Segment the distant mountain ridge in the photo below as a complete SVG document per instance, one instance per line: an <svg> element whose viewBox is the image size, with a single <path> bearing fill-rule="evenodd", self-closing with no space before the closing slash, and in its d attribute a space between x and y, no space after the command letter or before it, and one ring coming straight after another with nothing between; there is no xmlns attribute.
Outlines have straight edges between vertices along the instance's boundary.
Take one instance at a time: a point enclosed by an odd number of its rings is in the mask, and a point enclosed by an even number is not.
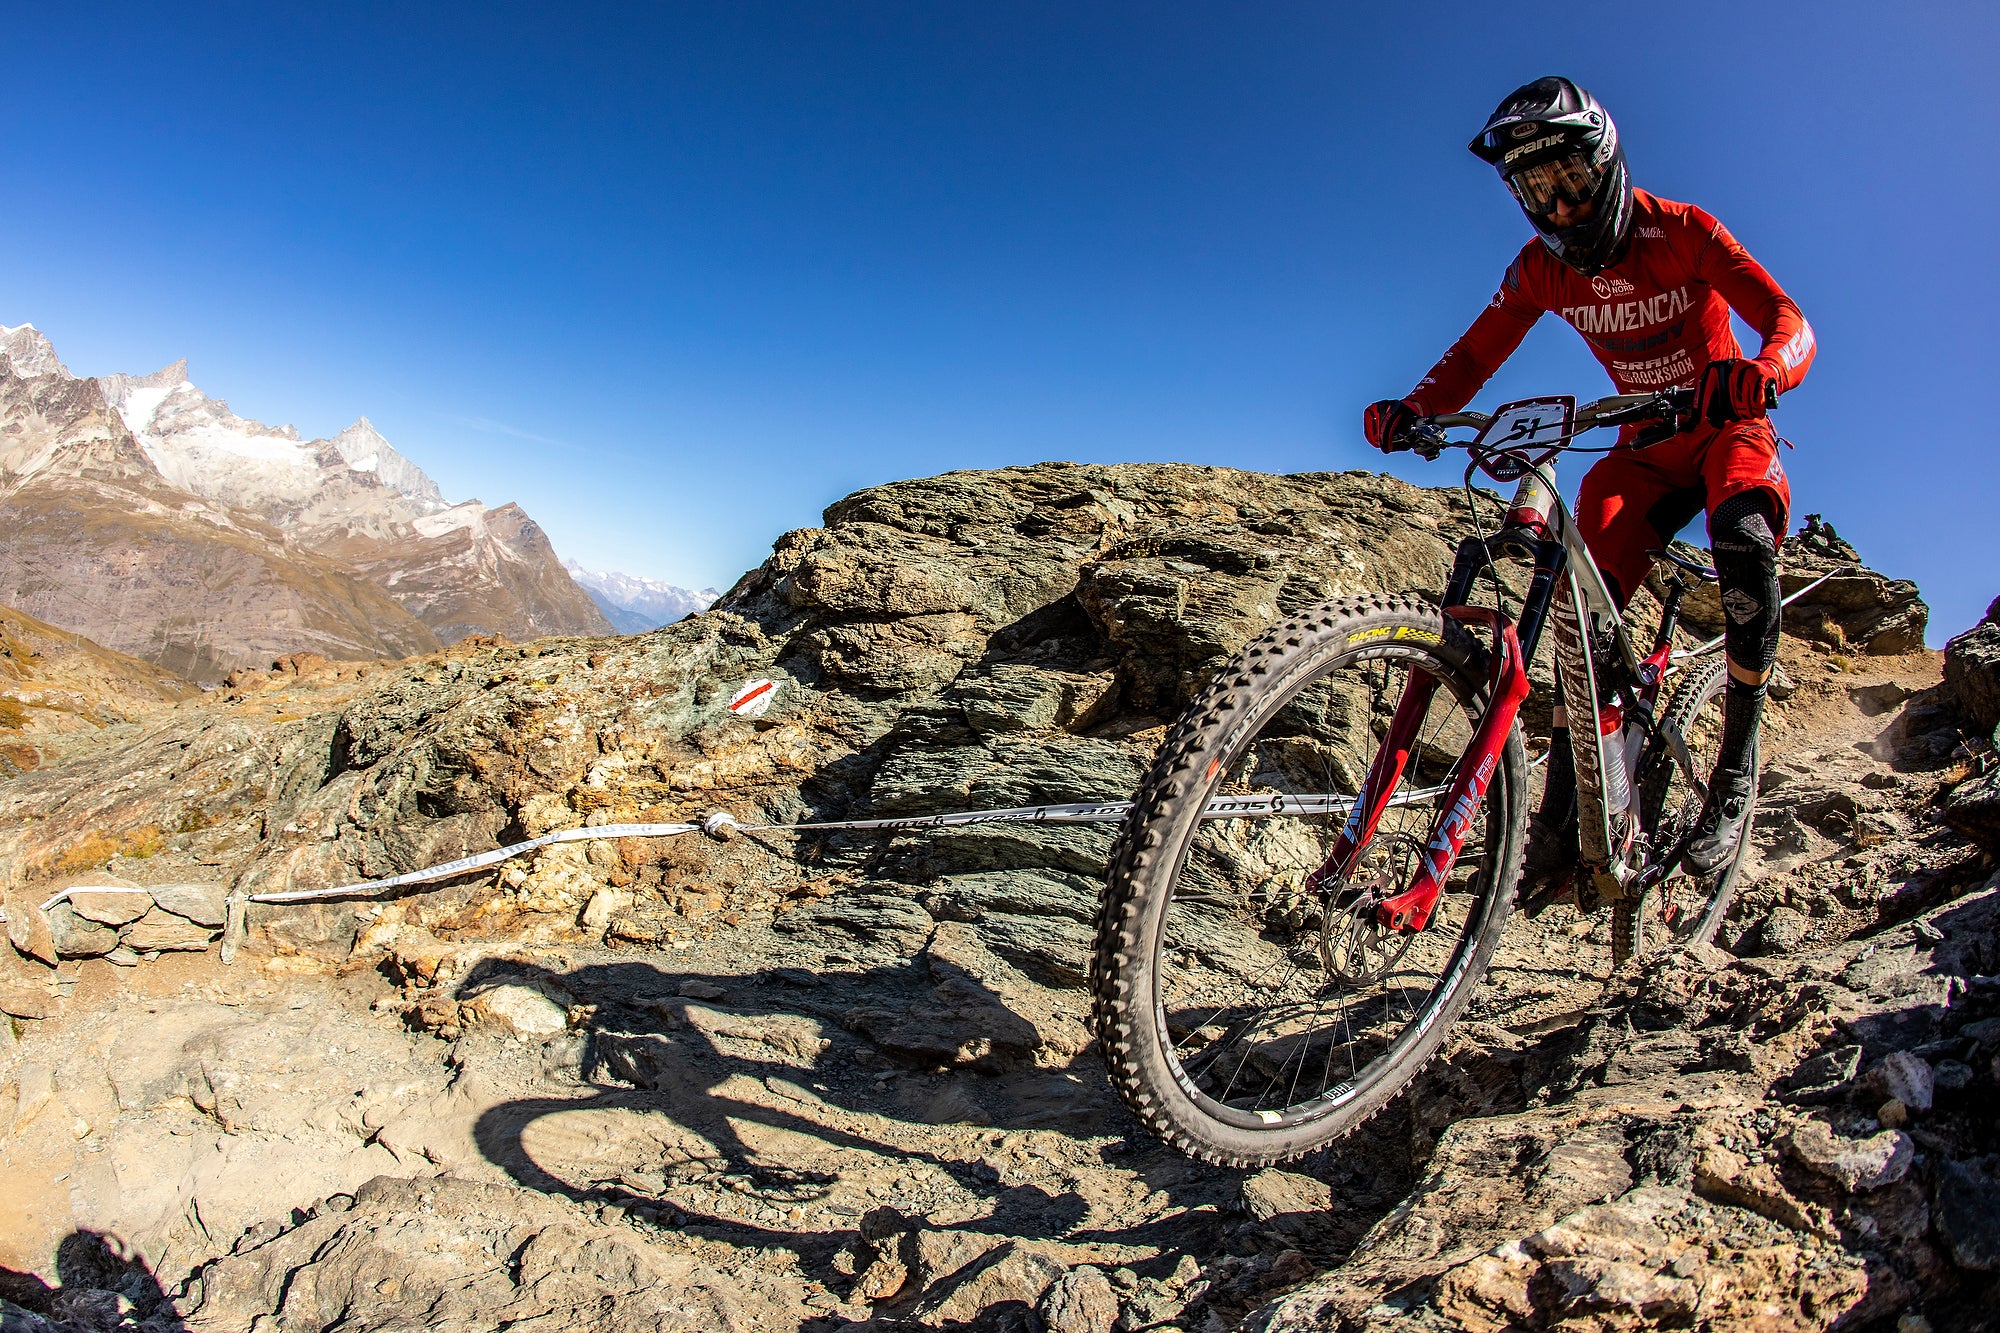
<svg viewBox="0 0 2000 1333"><path fill-rule="evenodd" d="M667 583L614 572L603 573L587 570L573 560L564 560L564 568L591 597L621 634L643 633L680 620L687 615L705 610L721 595L715 588L692 591Z"/></svg>
<svg viewBox="0 0 2000 1333"><path fill-rule="evenodd" d="M205 680L303 648L335 658L400 657L480 632L522 639L554 634L609 634L613 624L569 575L538 525L516 505L450 504L423 470L391 446L364 416L330 439L304 440L296 429L245 420L189 382L185 360L144 376L75 377L38 329L0 326L0 522L10 537L0 551L0 600L113 648Z"/></svg>
<svg viewBox="0 0 2000 1333"><path fill-rule="evenodd" d="M293 426L268 427L236 416L224 401L208 397L188 381L185 359L146 376L110 375L96 378L110 403L170 484L199 495L281 515L287 504L311 504L343 472L372 476L387 493L388 510L406 519L448 507L435 482L387 443L364 416L330 439L303 441Z"/></svg>

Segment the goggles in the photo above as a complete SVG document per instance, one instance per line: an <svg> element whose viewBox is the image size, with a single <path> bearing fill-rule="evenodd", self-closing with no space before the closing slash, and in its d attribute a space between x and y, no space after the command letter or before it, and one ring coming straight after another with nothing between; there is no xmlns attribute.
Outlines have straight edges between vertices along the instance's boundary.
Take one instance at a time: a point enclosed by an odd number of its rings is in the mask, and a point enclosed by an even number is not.
<svg viewBox="0 0 2000 1333"><path fill-rule="evenodd" d="M1507 184L1525 210L1535 216L1545 216L1553 212L1558 198L1574 206L1581 206L1594 198L1603 179L1603 172L1591 166L1584 154L1574 153L1509 172L1506 177Z"/></svg>

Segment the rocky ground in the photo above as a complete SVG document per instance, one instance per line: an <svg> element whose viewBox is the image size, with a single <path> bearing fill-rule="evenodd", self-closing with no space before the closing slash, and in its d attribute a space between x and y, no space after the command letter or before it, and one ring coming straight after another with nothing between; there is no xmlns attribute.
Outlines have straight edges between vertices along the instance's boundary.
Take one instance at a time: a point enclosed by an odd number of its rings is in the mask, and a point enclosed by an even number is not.
<svg viewBox="0 0 2000 1333"><path fill-rule="evenodd" d="M878 487L839 503L701 617L630 640L471 641L431 657L374 666L292 659L0 782L0 875L12 948L0 963L0 1290L8 1329L948 1328L1124 1329L1985 1327L2000 1249L1993 1091L2000 1043L2000 891L1992 858L2000 622L1926 653L1917 590L1863 571L1826 584L1791 615L1755 866L1718 949L1611 973L1606 922L1561 908L1514 921L1471 1015L1415 1090L1353 1136L1288 1170L1221 1172L1164 1152L1123 1115L1092 1052L1083 956L1108 827L991 825L893 835L768 833L568 842L455 883L374 899L249 906L233 930L224 898L383 876L555 829L731 813L769 823L1121 797L1213 662L1282 614L1343 592L1437 587L1466 513L1462 497L1366 474L1281 477L1182 467L1043 466ZM1793 587L1848 555L1819 530L1786 552ZM752 721L725 706L751 680L776 681L772 710ZM84 882L140 891L40 903Z"/></svg>
<svg viewBox="0 0 2000 1333"><path fill-rule="evenodd" d="M150 663L105 649L89 640L26 615L10 607L0 606L0 779L35 769L48 757L58 757L76 748L93 748L103 741L102 730L133 722L163 706L199 696L201 691L191 682Z"/></svg>

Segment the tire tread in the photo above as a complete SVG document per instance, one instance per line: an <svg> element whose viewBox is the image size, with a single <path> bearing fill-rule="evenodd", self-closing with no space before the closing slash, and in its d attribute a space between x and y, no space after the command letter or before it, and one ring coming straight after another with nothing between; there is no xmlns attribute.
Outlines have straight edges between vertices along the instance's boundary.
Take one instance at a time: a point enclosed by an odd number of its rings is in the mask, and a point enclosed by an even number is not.
<svg viewBox="0 0 2000 1333"><path fill-rule="evenodd" d="M1228 1147L1197 1135L1166 1105L1139 1049L1152 1015L1139 1011L1132 979L1136 969L1150 966L1150 942L1144 938L1147 901L1172 877L1169 862L1182 845L1167 835L1174 819L1188 817L1182 805L1207 789L1196 773L1210 742L1270 690L1283 687L1299 670L1314 670L1321 655L1337 659L1349 634L1381 623L1417 624L1442 636L1427 652L1446 668L1462 674L1480 704L1486 699L1486 651L1460 623L1444 618L1433 604L1416 595L1368 593L1323 603L1279 622L1250 643L1201 690L1166 735L1138 790L1112 850L1104 894L1100 894L1089 966L1095 1032L1114 1086L1129 1109L1150 1131L1183 1153L1220 1166L1249 1168L1297 1158L1351 1132L1406 1087L1432 1058L1481 977L1507 913L1521 860L1525 766L1517 722L1487 800L1502 811L1500 872L1484 892L1503 899L1483 928L1480 953L1447 1003L1446 1020L1413 1049L1407 1066L1382 1081L1387 1088L1309 1127L1319 1131L1310 1143Z"/></svg>

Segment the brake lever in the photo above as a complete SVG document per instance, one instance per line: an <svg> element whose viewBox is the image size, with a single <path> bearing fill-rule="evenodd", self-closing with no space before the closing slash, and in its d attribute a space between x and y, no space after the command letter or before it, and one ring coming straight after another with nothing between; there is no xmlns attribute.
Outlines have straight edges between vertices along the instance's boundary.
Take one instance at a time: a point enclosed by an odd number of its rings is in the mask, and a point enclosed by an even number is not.
<svg viewBox="0 0 2000 1333"><path fill-rule="evenodd" d="M1696 424L1691 391L1670 389L1657 392L1648 401L1598 419L1597 425L1640 425L1639 429L1632 442L1632 448L1643 449L1667 441L1689 430Z"/></svg>
<svg viewBox="0 0 2000 1333"><path fill-rule="evenodd" d="M1652 424L1642 427L1633 438L1631 446L1635 449L1645 449L1678 437L1685 429L1677 417L1669 417L1663 420L1656 419Z"/></svg>
<svg viewBox="0 0 2000 1333"><path fill-rule="evenodd" d="M1426 420L1413 424L1407 432L1411 442L1411 450L1426 461L1436 461L1448 444L1444 428Z"/></svg>

